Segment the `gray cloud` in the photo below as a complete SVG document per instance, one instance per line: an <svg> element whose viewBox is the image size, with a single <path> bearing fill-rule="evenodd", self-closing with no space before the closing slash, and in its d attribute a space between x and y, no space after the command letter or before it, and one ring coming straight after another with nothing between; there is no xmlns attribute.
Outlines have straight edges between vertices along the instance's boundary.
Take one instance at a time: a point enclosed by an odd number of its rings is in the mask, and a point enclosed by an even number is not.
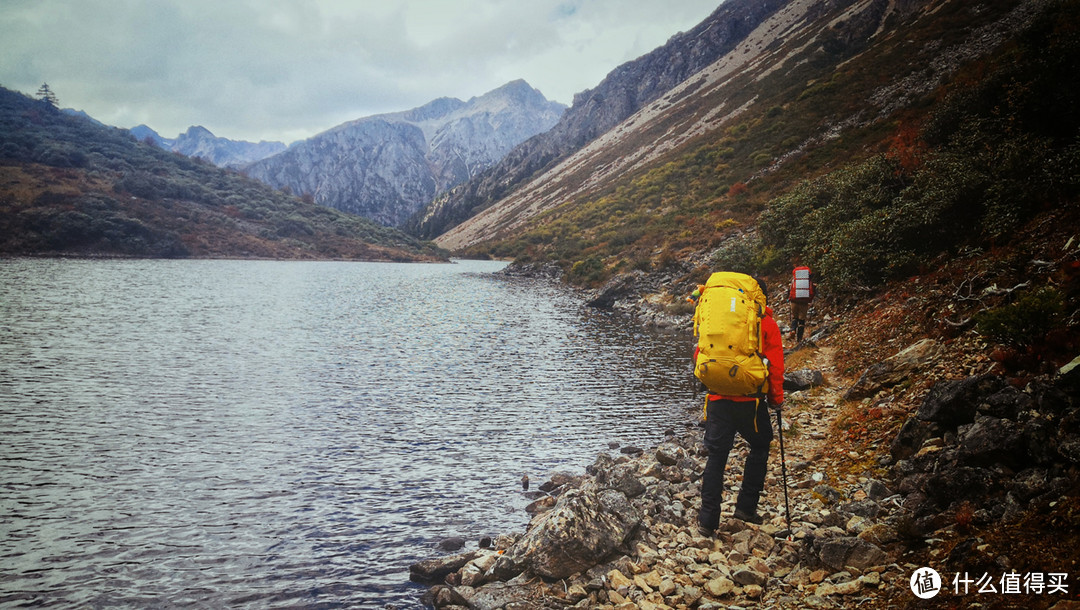
<svg viewBox="0 0 1080 610"><path fill-rule="evenodd" d="M718 0L663 2L652 0L308 0L3 0L0 4L0 85L32 94L47 81L64 106L83 110L107 123L127 128L143 122L170 138L195 123L233 139L294 141L355 118L411 108L445 95L467 99L522 77L550 98L569 104L574 93L594 86L616 66L650 51L679 31L693 27L715 9Z"/></svg>

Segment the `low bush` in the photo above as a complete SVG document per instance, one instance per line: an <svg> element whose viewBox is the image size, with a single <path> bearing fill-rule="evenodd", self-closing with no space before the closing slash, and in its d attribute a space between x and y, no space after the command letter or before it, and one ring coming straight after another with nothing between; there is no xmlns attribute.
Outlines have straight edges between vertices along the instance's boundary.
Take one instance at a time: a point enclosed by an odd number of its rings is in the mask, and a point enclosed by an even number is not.
<svg viewBox="0 0 1080 610"><path fill-rule="evenodd" d="M1061 320L1065 310L1064 297L1060 292L1051 287L1043 287L1038 290L1026 292L1013 303L976 314L973 319L978 332L994 342L1014 347L1025 347L1042 341L1050 330Z"/></svg>

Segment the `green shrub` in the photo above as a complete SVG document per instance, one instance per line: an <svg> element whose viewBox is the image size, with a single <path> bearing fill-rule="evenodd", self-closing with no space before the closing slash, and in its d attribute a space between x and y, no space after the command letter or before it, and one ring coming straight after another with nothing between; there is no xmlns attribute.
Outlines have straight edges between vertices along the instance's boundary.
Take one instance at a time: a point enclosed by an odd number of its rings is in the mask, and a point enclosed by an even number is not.
<svg viewBox="0 0 1080 610"><path fill-rule="evenodd" d="M753 257L752 265L761 275L772 275L786 271L789 265L786 259L784 259L774 247L761 245L759 242Z"/></svg>
<svg viewBox="0 0 1080 610"><path fill-rule="evenodd" d="M596 257L591 256L573 263L567 276L572 283L579 284L595 284L601 282L605 277L605 270L602 261Z"/></svg>
<svg viewBox="0 0 1080 610"><path fill-rule="evenodd" d="M713 268L717 270L732 271L750 274L755 274L758 270L756 263L756 258L761 244L757 236L752 234L744 234L731 237L723 242L713 255Z"/></svg>
<svg viewBox="0 0 1080 610"><path fill-rule="evenodd" d="M1034 344L1044 339L1047 334L1062 318L1065 308L1064 299L1061 293L1052 287L1045 287L1033 292L1027 292L1011 304L981 312L974 317L976 331L997 343L1018 347L1022 347Z"/></svg>

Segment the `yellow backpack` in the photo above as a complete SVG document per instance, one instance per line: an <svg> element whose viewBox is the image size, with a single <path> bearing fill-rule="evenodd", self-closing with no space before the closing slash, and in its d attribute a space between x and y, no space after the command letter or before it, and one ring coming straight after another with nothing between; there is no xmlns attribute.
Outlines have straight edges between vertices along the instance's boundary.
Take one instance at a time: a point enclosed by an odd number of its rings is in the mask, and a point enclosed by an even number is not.
<svg viewBox="0 0 1080 610"><path fill-rule="evenodd" d="M767 388L768 371L766 363L761 355L762 341L761 319L765 316L766 298L755 278L745 274L732 272L718 272L712 274L701 289L694 316L694 333L698 338L698 349L694 367L695 376L703 382L711 393L726 396L763 396Z"/></svg>

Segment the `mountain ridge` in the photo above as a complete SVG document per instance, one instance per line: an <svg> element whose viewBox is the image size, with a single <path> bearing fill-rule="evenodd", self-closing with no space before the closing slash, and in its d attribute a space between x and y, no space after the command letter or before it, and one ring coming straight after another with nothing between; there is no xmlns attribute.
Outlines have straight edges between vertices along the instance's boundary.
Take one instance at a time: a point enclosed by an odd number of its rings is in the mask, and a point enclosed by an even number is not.
<svg viewBox="0 0 1080 610"><path fill-rule="evenodd" d="M137 140L129 131L103 125L90 119L57 110L52 105L0 87L0 255L123 257L328 259L398 261L443 261L444 253L401 232L290 196L209 162L166 151L153 144Z"/></svg>
<svg viewBox="0 0 1080 610"><path fill-rule="evenodd" d="M146 125L139 125L129 130L137 140L151 142L163 149L206 160L220 167L236 169L285 150L287 146L280 142L261 141L257 143L233 140L216 136L208 129L199 125L194 125L174 139L165 138Z"/></svg>
<svg viewBox="0 0 1080 610"><path fill-rule="evenodd" d="M400 225L441 192L471 177L503 156L513 145L552 126L566 107L548 100L521 79L466 101L443 97L414 109L360 118L331 128L311 138L291 145L283 152L244 167L243 171L252 177L279 188L287 188L298 194L310 194L317 203L370 218L388 226Z"/></svg>

